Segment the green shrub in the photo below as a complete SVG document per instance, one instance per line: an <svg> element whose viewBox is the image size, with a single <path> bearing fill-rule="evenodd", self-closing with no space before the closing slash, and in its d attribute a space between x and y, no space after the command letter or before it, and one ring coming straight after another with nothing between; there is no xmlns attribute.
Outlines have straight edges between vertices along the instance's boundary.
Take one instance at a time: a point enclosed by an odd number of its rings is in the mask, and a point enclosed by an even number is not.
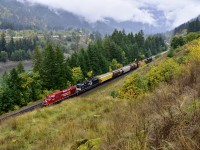
<svg viewBox="0 0 200 150"><path fill-rule="evenodd" d="M7 52L3 51L1 52L0 53L0 61L2 62L6 62L8 60L8 56Z"/></svg>
<svg viewBox="0 0 200 150"><path fill-rule="evenodd" d="M172 49L168 52L167 57L172 58L174 55L174 50Z"/></svg>
<svg viewBox="0 0 200 150"><path fill-rule="evenodd" d="M111 94L112 97L115 98L119 96L119 93L116 91L112 91Z"/></svg>

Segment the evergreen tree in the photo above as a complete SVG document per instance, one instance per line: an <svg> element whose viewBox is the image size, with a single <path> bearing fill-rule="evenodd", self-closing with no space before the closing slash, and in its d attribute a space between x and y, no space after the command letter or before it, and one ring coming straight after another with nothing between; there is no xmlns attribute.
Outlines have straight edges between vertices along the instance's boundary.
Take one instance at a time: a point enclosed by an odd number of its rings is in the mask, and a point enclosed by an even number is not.
<svg viewBox="0 0 200 150"><path fill-rule="evenodd" d="M15 46L14 41L12 36L9 43L8 42L7 50L9 58L11 57L12 52L16 51L15 50Z"/></svg>
<svg viewBox="0 0 200 150"><path fill-rule="evenodd" d="M38 47L36 47L33 54L33 60L32 58L33 64L33 71L35 72L39 72L41 75L42 64L43 60L42 59L42 54Z"/></svg>
<svg viewBox="0 0 200 150"><path fill-rule="evenodd" d="M21 97L23 96L21 86L21 81L18 75L18 73L16 69L14 68L10 71L8 82L8 93L9 99L13 101L13 104L20 106L24 106L25 104L25 102L23 98Z"/></svg>
<svg viewBox="0 0 200 150"><path fill-rule="evenodd" d="M38 72L36 73L33 72L31 75L31 77L32 81L30 85L31 90L31 94L30 97L31 95L31 100L35 100L33 101L40 99L41 99L42 89L41 80L40 76Z"/></svg>
<svg viewBox="0 0 200 150"><path fill-rule="evenodd" d="M99 53L97 53L95 48L94 45L90 44L88 46L88 54L89 58L92 71L93 71L94 75L97 75L102 72L102 71L99 64L99 56L98 58Z"/></svg>
<svg viewBox="0 0 200 150"><path fill-rule="evenodd" d="M184 41L183 37L179 36L175 36L172 40L171 43L171 47L174 49L178 48L180 46L184 45Z"/></svg>
<svg viewBox="0 0 200 150"><path fill-rule="evenodd" d="M3 75L2 79L1 88L1 97L0 102L1 100L0 104L1 102L1 112L7 112L8 110L12 110L14 106L14 101L11 99L9 94L11 93L9 90L8 84L9 82L9 76L7 72L6 71Z"/></svg>
<svg viewBox="0 0 200 150"><path fill-rule="evenodd" d="M2 51L6 51L7 53L6 44L5 35L6 34L2 33L0 43L0 53Z"/></svg>
<svg viewBox="0 0 200 150"><path fill-rule="evenodd" d="M121 54L122 62L121 60L122 65L126 65L128 62L127 61L126 54L123 50Z"/></svg>
<svg viewBox="0 0 200 150"><path fill-rule="evenodd" d="M66 87L67 83L66 73L64 61L64 55L60 48L60 46L58 46L56 47L55 56L56 56L55 61L55 72L54 74L57 79L56 82L56 88L58 89L62 89Z"/></svg>
<svg viewBox="0 0 200 150"><path fill-rule="evenodd" d="M135 34L136 44L137 42L138 47L143 49L144 47L144 34L142 30L137 34Z"/></svg>
<svg viewBox="0 0 200 150"><path fill-rule="evenodd" d="M72 83L73 82L72 75L72 70L68 64L68 63L66 60L64 63L65 68L64 66L65 70L65 77L68 83Z"/></svg>
<svg viewBox="0 0 200 150"><path fill-rule="evenodd" d="M80 53L79 52L78 58L80 65L82 71L84 76L86 77L87 75L88 70L86 64L87 66L86 61L85 57L84 59L85 52L83 48L81 48Z"/></svg>
<svg viewBox="0 0 200 150"><path fill-rule="evenodd" d="M3 51L1 52L0 53L0 62L6 62L8 60L8 56L7 52Z"/></svg>
<svg viewBox="0 0 200 150"><path fill-rule="evenodd" d="M56 89L56 83L57 77L55 75L55 71L56 65L55 60L56 62L55 57L55 53L51 44L48 43L44 51L44 57L41 70L41 74L39 75L41 75L42 83L45 88L49 90L52 89Z"/></svg>
<svg viewBox="0 0 200 150"><path fill-rule="evenodd" d="M18 74L24 73L25 71L23 64L20 62L17 64L16 70Z"/></svg>

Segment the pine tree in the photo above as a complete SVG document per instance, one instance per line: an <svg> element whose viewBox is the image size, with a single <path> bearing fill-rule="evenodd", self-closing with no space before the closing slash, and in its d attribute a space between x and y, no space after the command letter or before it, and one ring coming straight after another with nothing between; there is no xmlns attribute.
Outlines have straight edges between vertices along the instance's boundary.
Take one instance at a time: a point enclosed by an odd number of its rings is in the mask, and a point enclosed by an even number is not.
<svg viewBox="0 0 200 150"><path fill-rule="evenodd" d="M1 100L0 104L1 102L1 112L7 112L8 110L12 110L14 106L14 103L13 98L12 100L9 94L11 93L8 85L9 81L9 76L7 72L6 71L3 75L2 80L3 78L1 85L1 93L2 91L1 96L0 102Z"/></svg>
<svg viewBox="0 0 200 150"><path fill-rule="evenodd" d="M68 63L67 59L64 63L65 75L65 79L66 77L67 82L72 83L72 70L68 64Z"/></svg>
<svg viewBox="0 0 200 150"><path fill-rule="evenodd" d="M8 42L7 50L9 58L11 57L12 52L16 51L15 50L15 46L14 41L12 36L9 43Z"/></svg>
<svg viewBox="0 0 200 150"><path fill-rule="evenodd" d="M43 60L42 59L42 54L38 47L36 47L33 54L33 60L32 58L33 64L33 71L35 72L39 72L41 75L42 64Z"/></svg>
<svg viewBox="0 0 200 150"><path fill-rule="evenodd" d="M2 51L6 51L7 53L6 44L5 35L6 34L2 33L0 43L0 53Z"/></svg>
<svg viewBox="0 0 200 150"><path fill-rule="evenodd" d="M14 67L10 72L8 81L7 85L8 83L8 91L9 99L10 99L14 102L12 103L19 106L23 106L25 105L25 101L22 96L23 96L21 86L21 81L18 75L18 73L16 69Z"/></svg>
<svg viewBox="0 0 200 150"><path fill-rule="evenodd" d="M48 43L44 51L44 59L42 65L41 72L40 76L41 75L42 82L44 87L49 90L52 89L56 89L56 84L57 80L55 74L56 63L55 62L55 53L51 44Z"/></svg>
<svg viewBox="0 0 200 150"><path fill-rule="evenodd" d="M24 73L25 71L25 70L23 65L20 61L17 65L16 69L18 70L16 70L18 74Z"/></svg>
<svg viewBox="0 0 200 150"><path fill-rule="evenodd" d="M122 65L126 65L127 63L127 61L126 54L123 50L121 54L122 62L121 60Z"/></svg>
<svg viewBox="0 0 200 150"><path fill-rule="evenodd" d="M64 55L60 48L60 46L58 46L56 47L55 56L56 56L55 61L55 74L54 74L57 79L56 82L56 88L61 89L65 88L67 84L66 72L65 68L64 59Z"/></svg>
<svg viewBox="0 0 200 150"><path fill-rule="evenodd" d="M86 60L84 58L84 54L85 56L84 52L85 53L83 48L82 47L78 56L79 61L80 65L82 71L84 76L85 76L86 78L87 74L88 71L86 66L87 64L86 65Z"/></svg>
<svg viewBox="0 0 200 150"><path fill-rule="evenodd" d="M98 58L99 54L99 53L95 51L97 50L94 45L90 44L89 43L88 50L88 54L90 62L91 68L95 76L96 75L97 75L102 72L102 71L99 64L100 64L99 61L99 56Z"/></svg>

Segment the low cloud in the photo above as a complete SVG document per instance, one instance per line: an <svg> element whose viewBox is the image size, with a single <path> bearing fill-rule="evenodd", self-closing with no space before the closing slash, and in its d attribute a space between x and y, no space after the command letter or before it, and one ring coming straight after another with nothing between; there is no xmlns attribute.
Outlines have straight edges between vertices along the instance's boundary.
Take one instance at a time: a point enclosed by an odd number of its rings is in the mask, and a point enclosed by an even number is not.
<svg viewBox="0 0 200 150"><path fill-rule="evenodd" d="M147 23L154 26L159 25L158 18L150 11L152 8L159 11L162 11L167 22L172 28L177 26L199 15L200 13L200 0L183 0L179 1L169 0L161 0L163 1L157 0L108 0L104 1L100 0L62 0L27 0L33 3L38 3L49 6L53 8L61 8L68 11L80 16L84 17L87 21L91 22L95 22L99 20L103 20L103 21L107 18L112 18L119 22L126 21L134 21L138 22Z"/></svg>

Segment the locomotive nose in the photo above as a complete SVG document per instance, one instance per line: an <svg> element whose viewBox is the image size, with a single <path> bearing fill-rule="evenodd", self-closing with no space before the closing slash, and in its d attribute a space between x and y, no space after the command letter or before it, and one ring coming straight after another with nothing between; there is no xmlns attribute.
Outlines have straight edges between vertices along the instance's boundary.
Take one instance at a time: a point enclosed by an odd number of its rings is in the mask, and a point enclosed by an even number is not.
<svg viewBox="0 0 200 150"><path fill-rule="evenodd" d="M43 101L43 105L48 105L48 103L49 99L44 99Z"/></svg>

